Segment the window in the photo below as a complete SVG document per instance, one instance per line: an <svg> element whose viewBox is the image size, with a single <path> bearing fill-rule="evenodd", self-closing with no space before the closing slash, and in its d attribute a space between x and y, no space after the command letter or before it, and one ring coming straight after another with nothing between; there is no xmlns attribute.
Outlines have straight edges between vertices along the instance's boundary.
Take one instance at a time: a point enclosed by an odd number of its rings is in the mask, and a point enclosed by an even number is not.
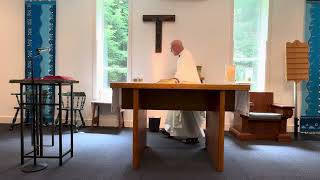
<svg viewBox="0 0 320 180"><path fill-rule="evenodd" d="M268 30L269 0L234 0L234 51L233 60L236 67L236 82L251 82L251 91L263 91L265 87L265 73L266 51L266 46L268 34Z"/></svg>
<svg viewBox="0 0 320 180"><path fill-rule="evenodd" d="M110 99L111 95L110 82L126 82L128 78L128 26L129 22L128 14L129 16L128 4L128 0L97 0L97 52L96 75L96 88L98 92L96 98L101 99Z"/></svg>

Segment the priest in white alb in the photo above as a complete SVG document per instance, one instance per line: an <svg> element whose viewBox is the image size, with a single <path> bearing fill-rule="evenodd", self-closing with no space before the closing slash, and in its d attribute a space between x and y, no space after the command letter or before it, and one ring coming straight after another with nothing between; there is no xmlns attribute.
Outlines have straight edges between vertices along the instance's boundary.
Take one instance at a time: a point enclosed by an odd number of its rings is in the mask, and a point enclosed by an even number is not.
<svg viewBox="0 0 320 180"><path fill-rule="evenodd" d="M180 139L184 142L188 144L194 144L199 142L197 138L204 137L204 133L202 127L201 129L204 119L201 115L201 112L197 111L168 111L164 129L161 129L161 132L166 135ZM171 44L171 51L174 56L178 56L176 74L175 72L174 78L167 80L162 80L158 83L165 83L170 82L175 83L179 83L200 84L201 82L192 55L188 50L184 48L183 43L179 40L174 40Z"/></svg>

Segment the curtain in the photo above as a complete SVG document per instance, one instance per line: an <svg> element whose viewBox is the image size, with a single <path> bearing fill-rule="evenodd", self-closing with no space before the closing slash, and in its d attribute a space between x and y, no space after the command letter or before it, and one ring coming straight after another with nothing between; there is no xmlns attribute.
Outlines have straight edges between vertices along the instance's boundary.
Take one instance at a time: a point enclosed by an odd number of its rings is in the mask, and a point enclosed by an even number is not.
<svg viewBox="0 0 320 180"><path fill-rule="evenodd" d="M28 78L34 77L35 78L39 78L50 75L55 75L55 56L56 22L56 0L25 0L25 77ZM54 87L47 86L43 87L43 91L47 93L46 99L46 103L55 103L54 96L55 92ZM54 114L54 106L45 106L43 112L45 122L52 122ZM39 57L36 53L37 48L49 48L48 52L43 52ZM31 86L26 87L26 91L31 91ZM27 102L31 102L31 97L27 98Z"/></svg>
<svg viewBox="0 0 320 180"><path fill-rule="evenodd" d="M320 21L320 1L311 0L307 0L306 5L305 35L305 39L309 44L309 62L310 66L309 75L309 80L302 82L302 102L301 111L300 132L305 133L320 133L320 78L319 80L320 74Z"/></svg>

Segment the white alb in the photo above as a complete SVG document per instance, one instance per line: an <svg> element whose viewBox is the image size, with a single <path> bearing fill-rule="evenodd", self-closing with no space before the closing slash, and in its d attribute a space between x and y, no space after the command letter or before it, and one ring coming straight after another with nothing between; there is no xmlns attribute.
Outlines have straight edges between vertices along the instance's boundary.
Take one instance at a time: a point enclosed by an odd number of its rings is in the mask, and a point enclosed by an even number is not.
<svg viewBox="0 0 320 180"><path fill-rule="evenodd" d="M204 118L201 116L201 112L197 111L168 111L167 117L165 123L165 130L171 134L169 135L184 138L193 138L204 137L204 133L201 127L203 122L204 122ZM188 50L184 49L179 55L179 58L177 62L177 67L175 77L182 83L201 84L201 82L192 55Z"/></svg>

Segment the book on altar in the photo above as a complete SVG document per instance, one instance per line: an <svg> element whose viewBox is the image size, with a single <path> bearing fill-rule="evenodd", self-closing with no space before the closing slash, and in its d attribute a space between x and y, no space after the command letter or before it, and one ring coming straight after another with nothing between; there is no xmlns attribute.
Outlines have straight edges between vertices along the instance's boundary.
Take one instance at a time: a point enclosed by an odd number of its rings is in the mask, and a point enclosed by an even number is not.
<svg viewBox="0 0 320 180"><path fill-rule="evenodd" d="M175 79L163 79L159 81L156 83L163 84L177 84Z"/></svg>

